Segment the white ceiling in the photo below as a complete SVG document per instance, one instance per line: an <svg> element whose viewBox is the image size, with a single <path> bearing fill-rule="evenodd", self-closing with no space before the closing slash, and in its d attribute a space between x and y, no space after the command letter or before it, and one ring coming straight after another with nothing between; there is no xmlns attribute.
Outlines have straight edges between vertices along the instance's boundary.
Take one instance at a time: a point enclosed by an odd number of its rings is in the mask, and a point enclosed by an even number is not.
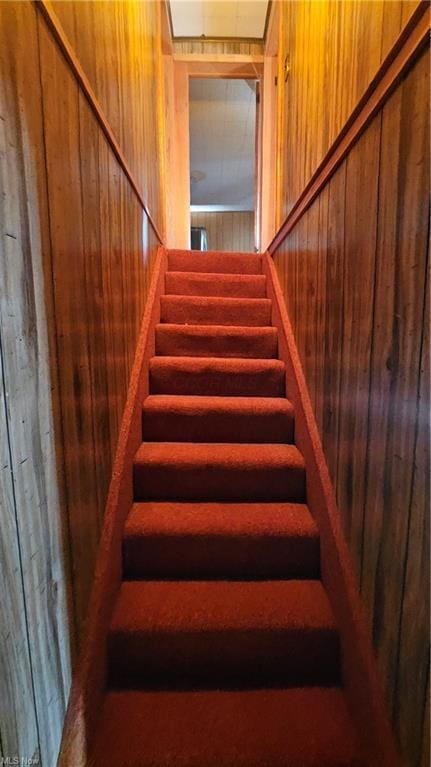
<svg viewBox="0 0 431 767"><path fill-rule="evenodd" d="M170 4L173 32L174 37L199 37L203 35L207 37L240 37L263 38L268 4L268 0L170 0Z"/></svg>
<svg viewBox="0 0 431 767"><path fill-rule="evenodd" d="M223 205L226 209L237 210L254 210L255 138L255 124L256 102L254 81L219 79L209 79L191 78L190 83L190 171L201 171L206 177L199 181L191 183L191 204L202 206Z"/></svg>

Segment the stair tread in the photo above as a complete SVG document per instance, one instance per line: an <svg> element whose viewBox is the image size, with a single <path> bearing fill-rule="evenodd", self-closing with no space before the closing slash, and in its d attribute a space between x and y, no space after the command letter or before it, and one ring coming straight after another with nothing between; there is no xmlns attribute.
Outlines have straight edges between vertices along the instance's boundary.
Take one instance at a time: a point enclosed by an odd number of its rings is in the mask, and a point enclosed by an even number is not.
<svg viewBox="0 0 431 767"><path fill-rule="evenodd" d="M161 297L161 323L188 325L192 324L200 326L241 326L248 327L271 326L271 300L267 298L210 297L204 296L165 295Z"/></svg>
<svg viewBox="0 0 431 767"><path fill-rule="evenodd" d="M208 272L213 273L262 274L262 256L254 253L208 251L202 252L172 249L168 253L168 269L173 271Z"/></svg>
<svg viewBox="0 0 431 767"><path fill-rule="evenodd" d="M177 323L157 323L156 330L161 330L168 332L180 331L182 332L186 331L191 334L214 335L244 335L244 336L260 334L272 336L277 334L277 329L272 326L255 326L255 327L235 325L213 325L209 326L193 323L188 324L187 326Z"/></svg>
<svg viewBox="0 0 431 767"><path fill-rule="evenodd" d="M243 258L241 257L249 258L262 257L253 251L241 251L228 250L224 251L220 250L210 249L204 251L187 248L168 248L168 256L184 255L186 258L195 257L198 259L203 259L213 257L234 257Z"/></svg>
<svg viewBox="0 0 431 767"><path fill-rule="evenodd" d="M142 502L133 505L125 524L123 543L123 577L130 579L147 577L208 578L249 578L260 579L294 577L317 578L320 572L320 546L318 529L306 505L298 503Z"/></svg>
<svg viewBox="0 0 431 767"><path fill-rule="evenodd" d="M288 537L318 537L318 528L306 504L294 503L255 503L203 502L199 503L181 502L142 502L133 504L125 525L125 537L147 535L189 535L196 536L217 535L225 537L243 536L250 537L263 535L274 538L279 536Z"/></svg>
<svg viewBox="0 0 431 767"><path fill-rule="evenodd" d="M249 537L263 535L275 538L279 536L300 537L318 537L318 529L306 504L294 503L255 503L203 502L199 503L181 502L142 502L133 504L125 525L125 537L136 535L166 534L171 535L206 535L210 534L231 537L241 535Z"/></svg>
<svg viewBox="0 0 431 767"><path fill-rule="evenodd" d="M277 466L281 468L289 466L301 469L305 469L303 457L295 445L248 443L198 443L176 442L142 442L135 456L135 463L158 464L192 467L198 466L204 468L211 465L244 467L248 469L259 468L265 465Z"/></svg>
<svg viewBox="0 0 431 767"><path fill-rule="evenodd" d="M260 306L271 307L271 299L264 297L240 297L218 296L180 295L182 294L170 294L161 296L161 302L168 303L191 304L213 306Z"/></svg>
<svg viewBox="0 0 431 767"><path fill-rule="evenodd" d="M320 580L273 580L269 581L205 580L172 581L154 580L150 581L123 581L111 623L111 633L169 631L206 632L214 630L224 631L265 630L309 631L318 630L337 632L335 621L328 597Z"/></svg>
<svg viewBox="0 0 431 767"><path fill-rule="evenodd" d="M165 411L170 410L185 411L198 414L208 411L224 413L229 412L234 413L238 410L245 411L252 416L258 412L279 413L288 413L293 415L293 405L287 398L275 397L221 396L191 395L161 394L151 394L146 397L143 406L145 410Z"/></svg>
<svg viewBox="0 0 431 767"><path fill-rule="evenodd" d="M149 360L150 383L150 393L180 394L187 395L191 394L206 395L212 394L220 396L230 395L235 396L251 395L273 396L278 397L285 394L285 364L276 358L260 359L231 357L191 356L173 356L167 355L154 357Z"/></svg>
<svg viewBox="0 0 431 767"><path fill-rule="evenodd" d="M301 502L305 500L305 469L303 457L295 446L290 444L214 442L199 443L195 442L143 442L135 455L134 464L134 497L135 501L152 500L283 501Z"/></svg>
<svg viewBox="0 0 431 767"><path fill-rule="evenodd" d="M266 276L262 274L251 274L247 275L230 273L192 272L170 271L165 274L165 295L175 294L188 295L250 297L266 298Z"/></svg>
<svg viewBox="0 0 431 767"><path fill-rule="evenodd" d="M174 367L178 369L187 368L197 370L204 370L208 369L209 371L225 369L228 374L234 375L236 372L243 371L253 374L260 370L278 370L285 373L285 365L282 360L275 358L249 358L221 357L184 355L180 357L165 355L155 355L149 361L150 367Z"/></svg>
<svg viewBox="0 0 431 767"><path fill-rule="evenodd" d="M276 327L267 326L212 325L161 323L156 326L156 354L172 356L210 356L260 358L275 358L277 354L278 335Z"/></svg>
<svg viewBox="0 0 431 767"><path fill-rule="evenodd" d="M144 400L142 417L143 425L143 437L145 441L177 441L198 442L202 441L238 443L288 443L293 442L294 417L292 404L285 398L184 395L150 395Z"/></svg>
<svg viewBox="0 0 431 767"><path fill-rule="evenodd" d="M106 753L112 767L288 767L358 767L359 761L356 737L343 693L339 688L293 688L287 689L174 691L133 691L109 692L103 704L91 762L96 767L106 764Z"/></svg>

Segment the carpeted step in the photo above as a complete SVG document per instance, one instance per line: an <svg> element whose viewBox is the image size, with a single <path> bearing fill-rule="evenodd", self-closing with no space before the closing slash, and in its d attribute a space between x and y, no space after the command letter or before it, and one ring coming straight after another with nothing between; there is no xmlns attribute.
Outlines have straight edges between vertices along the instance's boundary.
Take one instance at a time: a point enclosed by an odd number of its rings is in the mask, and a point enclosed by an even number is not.
<svg viewBox="0 0 431 767"><path fill-rule="evenodd" d="M274 503L217 503L148 502L134 504L125 524L123 547L123 570L125 579L156 578L284 578L290 577L318 578L320 570L319 536L316 525L307 507L302 504Z"/></svg>
<svg viewBox="0 0 431 767"><path fill-rule="evenodd" d="M271 324L271 300L266 298L236 298L214 297L170 295L161 297L161 322L165 323L214 325L247 326L266 326Z"/></svg>
<svg viewBox="0 0 431 767"><path fill-rule="evenodd" d="M283 689L177 691L118 691L108 693L104 702L89 763L94 767L105 767L108 753L110 767L359 767L364 765L359 756L357 739L342 690L315 687Z"/></svg>
<svg viewBox="0 0 431 767"><path fill-rule="evenodd" d="M293 405L285 398L193 396L175 395L151 395L145 399L143 409L143 439L147 442L157 441L190 442L282 443L293 443L294 421Z"/></svg>
<svg viewBox="0 0 431 767"><path fill-rule="evenodd" d="M156 328L156 354L164 356L190 356L252 358L265 359L277 357L278 342L277 329L273 327L245 327L212 325L208 326L198 325L158 324Z"/></svg>
<svg viewBox="0 0 431 767"><path fill-rule="evenodd" d="M226 274L230 273L239 274L262 274L262 260L261 256L253 253L222 252L212 251L201 252L184 250L170 250L168 254L168 271L219 273Z"/></svg>
<svg viewBox="0 0 431 767"><path fill-rule="evenodd" d="M165 275L165 294L200 296L212 296L266 298L266 276L261 274L231 274L196 272L176 272L168 271Z"/></svg>
<svg viewBox="0 0 431 767"><path fill-rule="evenodd" d="M305 468L302 456L295 446L276 444L224 444L214 443L144 442L140 447L134 459L134 500L167 500L284 501L301 502L305 500Z"/></svg>
<svg viewBox="0 0 431 767"><path fill-rule="evenodd" d="M150 392L157 394L180 394L189 395L282 397L286 394L285 373L285 364L277 359L256 359L188 357L167 357L153 357L149 362Z"/></svg>
<svg viewBox="0 0 431 767"><path fill-rule="evenodd" d="M110 682L115 687L169 683L170 688L176 685L238 684L246 681L248 687L264 684L337 684L340 675L339 636L327 595L320 580L273 580L269 581L195 580L179 581L153 580L149 581L123 581L112 618L108 639L108 665Z"/></svg>

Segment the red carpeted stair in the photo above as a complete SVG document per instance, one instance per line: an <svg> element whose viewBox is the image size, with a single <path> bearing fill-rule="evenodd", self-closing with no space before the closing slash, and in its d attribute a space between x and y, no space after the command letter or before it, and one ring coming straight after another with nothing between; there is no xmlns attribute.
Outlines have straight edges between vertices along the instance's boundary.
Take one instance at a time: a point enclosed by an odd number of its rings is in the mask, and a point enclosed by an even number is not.
<svg viewBox="0 0 431 767"><path fill-rule="evenodd" d="M320 580L319 533L306 505L305 463L294 442L294 409L286 396L284 364L278 359L277 329L271 326L271 301L267 299L260 255L170 251L160 318L155 333L155 356L149 363L150 394L143 404L142 425L143 440L134 460L134 504L125 525L123 547L123 584L114 610L108 642L108 689L93 744L91 764L118 767L348 767L360 764L354 731L342 691L339 635L328 597Z"/></svg>

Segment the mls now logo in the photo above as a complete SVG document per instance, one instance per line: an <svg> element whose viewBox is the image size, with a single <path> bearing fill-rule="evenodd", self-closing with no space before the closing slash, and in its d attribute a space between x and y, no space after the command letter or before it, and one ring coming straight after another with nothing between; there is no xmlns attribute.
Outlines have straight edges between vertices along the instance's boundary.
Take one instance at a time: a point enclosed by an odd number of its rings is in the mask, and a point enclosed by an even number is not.
<svg viewBox="0 0 431 767"><path fill-rule="evenodd" d="M14 766L23 767L29 767L32 765L39 765L39 757L22 757L14 755L14 756L6 756L4 757L0 756L0 767L10 767Z"/></svg>

